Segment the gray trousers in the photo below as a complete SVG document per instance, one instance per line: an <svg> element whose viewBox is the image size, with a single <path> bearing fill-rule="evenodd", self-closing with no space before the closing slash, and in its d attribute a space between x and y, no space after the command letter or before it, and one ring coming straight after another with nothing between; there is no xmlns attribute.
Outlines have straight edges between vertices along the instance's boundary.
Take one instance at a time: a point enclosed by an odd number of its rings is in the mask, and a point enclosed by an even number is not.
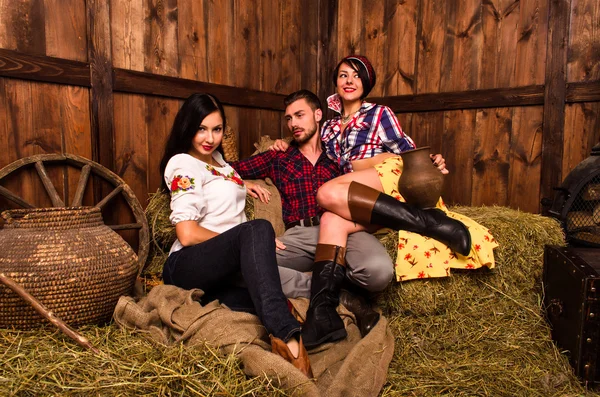
<svg viewBox="0 0 600 397"><path fill-rule="evenodd" d="M286 245L286 249L277 251L277 259L283 291L287 298L303 297L310 298L311 274L305 273L312 271L316 247L319 235L319 226L308 227L296 226L288 230L278 239ZM348 235L346 255L347 266L346 275L347 280L354 284L371 292L383 291L392 279L394 274L394 265L385 248L374 236L366 232L359 232Z"/></svg>

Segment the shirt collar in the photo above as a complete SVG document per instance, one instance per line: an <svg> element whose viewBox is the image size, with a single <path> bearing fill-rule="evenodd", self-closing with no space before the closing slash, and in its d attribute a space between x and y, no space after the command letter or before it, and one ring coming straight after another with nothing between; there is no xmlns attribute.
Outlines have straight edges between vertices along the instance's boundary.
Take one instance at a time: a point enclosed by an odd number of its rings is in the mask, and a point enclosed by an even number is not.
<svg viewBox="0 0 600 397"><path fill-rule="evenodd" d="M334 111L340 115L342 111L342 103L339 94L333 94L327 98L327 102L328 108ZM363 101L360 108L360 113L364 113L372 108L376 104Z"/></svg>

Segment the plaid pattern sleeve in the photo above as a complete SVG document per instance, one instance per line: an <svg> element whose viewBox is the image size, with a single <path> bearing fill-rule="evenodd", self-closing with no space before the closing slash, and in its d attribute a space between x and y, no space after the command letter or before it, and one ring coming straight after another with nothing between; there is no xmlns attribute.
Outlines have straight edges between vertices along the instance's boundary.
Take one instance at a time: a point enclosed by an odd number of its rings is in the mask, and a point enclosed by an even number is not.
<svg viewBox="0 0 600 397"><path fill-rule="evenodd" d="M385 106L378 106L379 119L378 126L378 134L381 140L382 144L386 147L387 151L397 154L399 154L405 151L413 149L416 147L411 138L404 133L395 115L389 107Z"/></svg>
<svg viewBox="0 0 600 397"><path fill-rule="evenodd" d="M255 155L247 159L230 163L230 166L239 174L242 179L263 179L267 177L274 178L271 174L272 168L273 160L277 155L276 151L269 150Z"/></svg>

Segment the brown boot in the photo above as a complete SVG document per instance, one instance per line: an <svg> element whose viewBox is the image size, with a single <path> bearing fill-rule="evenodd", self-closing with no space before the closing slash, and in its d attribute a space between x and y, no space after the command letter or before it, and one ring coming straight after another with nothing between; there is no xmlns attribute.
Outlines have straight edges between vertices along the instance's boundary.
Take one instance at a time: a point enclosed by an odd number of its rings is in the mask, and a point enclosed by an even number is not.
<svg viewBox="0 0 600 397"><path fill-rule="evenodd" d="M445 244L451 249L465 256L469 254L471 247L471 236L466 226L462 223L449 217L442 211L438 209L420 209L397 200L390 196L370 187L353 181L350 184L348 192L348 202L352 220L359 223L378 225L398 230L404 230L417 233L437 240Z"/></svg>
<svg viewBox="0 0 600 397"><path fill-rule="evenodd" d="M302 337L299 338L299 350L298 357L294 357L287 345L284 341L271 335L271 340L272 352L279 355L289 362L298 369L305 375L309 378L314 378L312 371L310 363L308 354L303 344Z"/></svg>

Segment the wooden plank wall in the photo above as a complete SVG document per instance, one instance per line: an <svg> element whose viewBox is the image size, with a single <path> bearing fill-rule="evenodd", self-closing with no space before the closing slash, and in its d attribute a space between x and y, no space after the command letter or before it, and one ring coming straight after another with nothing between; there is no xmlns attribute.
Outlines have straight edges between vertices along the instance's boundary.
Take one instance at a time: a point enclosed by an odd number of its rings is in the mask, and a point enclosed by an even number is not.
<svg viewBox="0 0 600 397"><path fill-rule="evenodd" d="M371 95L375 101L390 105L397 113L405 131L421 146L430 145L433 152L443 153L451 170L446 183L445 197L448 202L467 205L498 204L533 212L540 212L540 198L553 194L551 188L564 178L572 168L589 155L592 146L600 141L600 99L596 94L594 102L556 104L556 116L564 115L564 125L556 128L555 135L563 137L559 142L550 142L551 128L543 128L544 114L551 114L549 105L544 106L543 87L547 79L548 40L551 5L555 12L553 23L565 20L565 31L554 32L565 35L567 44L566 83L600 82L600 10L597 0L390 0L379 2L364 0L339 0L336 12L335 47L330 49L335 55L329 70L344 56L354 53L366 55L375 65L379 80ZM558 163L558 176L542 187L543 164L551 163L555 152L564 153ZM501 92L505 93L504 102L514 102L508 107L495 105ZM524 87L536 97L522 95ZM555 53L555 65L560 65L559 53ZM567 10L559 15L560 5ZM417 109L418 98L424 98ZM477 108L477 102L487 106ZM402 104L417 110L405 109ZM329 82L329 93L334 91Z"/></svg>
<svg viewBox="0 0 600 397"><path fill-rule="evenodd" d="M89 88L0 77L0 166L4 166L18 159L36 154L65 152L77 154L88 158L92 158L89 104ZM34 55L44 55L78 61L87 61L85 2L65 2L57 0L33 1L0 1L0 47ZM39 178L33 172L27 172L9 180L5 186L25 199L40 206L51 206L51 202L47 195ZM61 195L73 199L77 178L66 169L50 169L49 174Z"/></svg>
<svg viewBox="0 0 600 397"><path fill-rule="evenodd" d="M161 180L158 170L164 140L181 103L183 94L172 95L164 88L159 95L150 95L152 83L140 88L142 93L130 88L119 89L118 70L129 70L154 75L165 76L279 94L274 100L279 109L258 109L262 104L251 101L225 106L228 122L238 134L241 156L246 157L254 151L253 143L262 135L285 136L281 96L303 87L317 91L317 16L311 7L304 7L312 1L286 2L275 0L109 0L0 0L0 48L40 57L49 56L91 64L91 82L81 86L47 83L0 75L0 167L24 156L52 152L69 152L96 160L121 175L144 204L148 193L156 190ZM38 205L51 205L34 173L25 173L23 181L9 181L9 188ZM63 170L52 170L61 190L66 190L61 181L75 179Z"/></svg>
<svg viewBox="0 0 600 397"><path fill-rule="evenodd" d="M596 0L307 0L287 2L278 0L86 0L0 0L0 167L19 158L39 153L68 152L91 158L116 171L130 184L142 202L161 183L157 169L165 136L182 101L192 90L209 90L227 98L226 114L239 137L241 157L249 156L259 135L283 136L281 96L299 88L312 89L323 99L332 92L331 71L339 58L351 53L364 53L374 62L379 80L371 96L395 109L406 131L421 145L432 145L432 151L444 153L451 169L445 196L448 202L468 205L499 204L539 213L539 202L587 154L600 137L600 9ZM35 174L8 181L9 187L39 205L50 205ZM72 196L78 174L55 168L50 172L65 196Z"/></svg>

